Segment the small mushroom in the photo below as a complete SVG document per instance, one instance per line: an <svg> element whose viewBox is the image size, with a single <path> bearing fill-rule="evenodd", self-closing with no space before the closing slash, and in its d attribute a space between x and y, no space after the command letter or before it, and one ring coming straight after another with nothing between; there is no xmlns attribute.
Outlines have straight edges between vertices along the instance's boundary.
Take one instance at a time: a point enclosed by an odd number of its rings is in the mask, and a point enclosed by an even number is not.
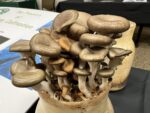
<svg viewBox="0 0 150 113"><path fill-rule="evenodd" d="M58 84L60 88L61 90L64 85L69 87L70 85L67 79L67 73L64 71L58 70L54 70L53 72L53 76L54 75L58 77Z"/></svg>
<svg viewBox="0 0 150 113"><path fill-rule="evenodd" d="M82 35L81 34L80 41L82 43L96 46L105 46L110 44L111 42L112 44L112 39L109 37L103 35L97 34L92 34L86 33Z"/></svg>
<svg viewBox="0 0 150 113"><path fill-rule="evenodd" d="M75 64L73 60L71 59L66 59L62 67L62 68L65 72L70 73L73 71L74 65Z"/></svg>
<svg viewBox="0 0 150 113"><path fill-rule="evenodd" d="M120 16L110 15L106 15L100 14L102 15L98 15L92 16L90 17L87 22L88 24L89 29L95 32L102 34L110 34L117 33L121 33L129 29L130 25L129 21L126 19Z"/></svg>
<svg viewBox="0 0 150 113"><path fill-rule="evenodd" d="M60 46L59 46L57 42L56 44L56 41L52 39L49 35L41 33L37 33L39 34L34 35L31 40L30 43L30 44L32 51L38 54L45 56L55 57L59 55L61 50Z"/></svg>
<svg viewBox="0 0 150 113"><path fill-rule="evenodd" d="M109 49L108 57L112 59L116 57L119 57L128 55L132 53L132 51L123 49L121 48L117 48L113 47Z"/></svg>
<svg viewBox="0 0 150 113"><path fill-rule="evenodd" d="M86 97L90 98L92 95L87 86L86 80L87 78L91 73L88 71L84 69L74 68L73 73L74 71L74 75L75 73L78 77L78 85L79 89Z"/></svg>
<svg viewBox="0 0 150 113"><path fill-rule="evenodd" d="M78 16L78 12L74 10L68 10L64 11L56 16L53 23L53 29L57 32L65 31L68 27L69 26L75 22L77 20Z"/></svg>
<svg viewBox="0 0 150 113"><path fill-rule="evenodd" d="M81 60L86 61L96 62L99 61L99 62L103 60L104 60L105 57L108 53L108 49L104 48L91 48L93 49L89 48L84 48L86 49L83 49L79 55Z"/></svg>
<svg viewBox="0 0 150 113"><path fill-rule="evenodd" d="M51 30L47 28L41 28L39 31L39 33L43 33L49 35L51 34Z"/></svg>
<svg viewBox="0 0 150 113"><path fill-rule="evenodd" d="M103 90L108 83L108 79L112 77L114 73L114 70L110 68L109 69L107 68L105 69L99 70L97 74L98 77L99 75L102 79L102 84L100 85L100 89Z"/></svg>

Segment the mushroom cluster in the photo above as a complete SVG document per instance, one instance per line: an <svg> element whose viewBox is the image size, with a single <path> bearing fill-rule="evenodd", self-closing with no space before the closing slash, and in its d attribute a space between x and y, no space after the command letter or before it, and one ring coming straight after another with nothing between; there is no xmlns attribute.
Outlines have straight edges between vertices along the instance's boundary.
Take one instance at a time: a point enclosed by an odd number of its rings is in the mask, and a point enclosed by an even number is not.
<svg viewBox="0 0 150 113"><path fill-rule="evenodd" d="M10 47L10 52L19 52L22 54L22 58L14 63L12 65L10 70L12 75L12 82L15 86L20 87L32 87L39 92L40 90L48 93L50 98L62 101L81 101L92 98L94 96L99 95L112 80L112 77L118 65L120 65L125 56L129 55L132 51L114 47L112 46L116 44L115 38L120 38L123 32L129 29L130 25L129 21L123 17L111 15L91 15L87 13L79 11L73 10L66 10L56 16L53 23L52 28L43 28L35 35L34 35L30 41L26 40L21 40L17 42ZM36 53L41 56L41 63L36 63L35 58Z"/></svg>

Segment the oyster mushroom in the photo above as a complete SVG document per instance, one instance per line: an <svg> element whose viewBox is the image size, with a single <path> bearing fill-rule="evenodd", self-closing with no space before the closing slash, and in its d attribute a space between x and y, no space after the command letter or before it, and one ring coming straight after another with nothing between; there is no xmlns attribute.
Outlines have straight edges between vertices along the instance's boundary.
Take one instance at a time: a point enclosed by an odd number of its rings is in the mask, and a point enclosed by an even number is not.
<svg viewBox="0 0 150 113"><path fill-rule="evenodd" d="M112 47L112 49L111 47L108 54L108 58L110 59L109 67L116 69L117 66L122 64L122 62L125 56L129 55L129 53L130 55L132 51L128 50L125 50L121 48Z"/></svg>
<svg viewBox="0 0 150 113"><path fill-rule="evenodd" d="M20 52L22 55L22 57L27 59L30 58L34 59L35 55L32 51L31 53L31 49L29 43L31 42L28 40L20 40L18 41L12 45L9 49L10 52Z"/></svg>
<svg viewBox="0 0 150 113"><path fill-rule="evenodd" d="M59 55L61 50L60 46L59 46L57 42L56 44L56 41L52 39L49 35L43 33L39 33L35 35L34 35L31 40L30 43L31 50L36 53L41 55L46 56L55 57Z"/></svg>
<svg viewBox="0 0 150 113"><path fill-rule="evenodd" d="M124 50L126 49L112 47L112 48L109 49L108 57L112 59L116 57L119 57L128 55L132 53L132 51L130 50Z"/></svg>
<svg viewBox="0 0 150 113"><path fill-rule="evenodd" d="M89 29L95 32L102 34L109 34L120 33L125 31L129 29L130 25L129 21L126 19L120 16L110 15L106 15L100 14L102 15L98 15L92 16L90 17L87 22Z"/></svg>
<svg viewBox="0 0 150 113"><path fill-rule="evenodd" d="M44 71L40 69L35 69L37 68L33 65L26 64L26 63L25 59L22 59L17 61L13 64L12 65L10 71L12 75L12 82L15 86L20 87L31 87L36 90L39 91L44 91L48 92L51 97L53 96L53 92L51 88L49 87L47 82L45 81L46 82L42 81L45 79L45 73Z"/></svg>
<svg viewBox="0 0 150 113"><path fill-rule="evenodd" d="M98 77L99 75L102 79L102 84L100 86L100 90L104 90L105 87L108 83L108 79L112 77L114 73L114 70L110 68L108 69L109 68L104 68L106 69L99 70L97 74Z"/></svg>
<svg viewBox="0 0 150 113"><path fill-rule="evenodd" d="M95 83L95 79L96 73L99 68L99 62L103 61L105 57L108 53L108 49L104 48L91 48L93 49L89 48L86 48L81 51L80 55L79 55L81 60L89 62L88 63L90 68L91 76L89 76L89 85L91 90L94 90L97 86L96 81Z"/></svg>
<svg viewBox="0 0 150 113"><path fill-rule="evenodd" d="M84 69L74 68L73 73L74 71L74 75L75 73L78 77L78 85L79 89L86 97L90 98L92 95L89 89L88 89L86 80L87 78L91 73L88 71Z"/></svg>
<svg viewBox="0 0 150 113"><path fill-rule="evenodd" d="M33 86L39 83L43 80L45 79L45 74L43 70L37 69L31 69L27 71L28 70L26 70L22 72L16 73L12 76L12 82L15 86L20 87L28 87Z"/></svg>
<svg viewBox="0 0 150 113"><path fill-rule="evenodd" d="M78 12L74 10L68 10L64 11L56 16L54 20L53 25L52 25L54 30L57 32L65 31L68 27L76 21L78 17Z"/></svg>
<svg viewBox="0 0 150 113"><path fill-rule="evenodd" d="M104 46L108 45L112 43L112 38L102 35L98 34L92 34L86 33L82 35L81 34L80 41L82 43L96 46Z"/></svg>

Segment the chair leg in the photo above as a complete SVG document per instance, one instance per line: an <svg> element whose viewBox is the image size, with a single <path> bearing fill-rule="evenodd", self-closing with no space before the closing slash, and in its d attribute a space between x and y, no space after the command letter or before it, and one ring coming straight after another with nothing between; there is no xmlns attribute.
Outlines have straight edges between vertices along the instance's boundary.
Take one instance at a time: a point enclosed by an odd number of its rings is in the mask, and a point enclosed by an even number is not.
<svg viewBox="0 0 150 113"><path fill-rule="evenodd" d="M140 25L138 31L135 41L135 46L138 47L141 35L143 29L143 25Z"/></svg>

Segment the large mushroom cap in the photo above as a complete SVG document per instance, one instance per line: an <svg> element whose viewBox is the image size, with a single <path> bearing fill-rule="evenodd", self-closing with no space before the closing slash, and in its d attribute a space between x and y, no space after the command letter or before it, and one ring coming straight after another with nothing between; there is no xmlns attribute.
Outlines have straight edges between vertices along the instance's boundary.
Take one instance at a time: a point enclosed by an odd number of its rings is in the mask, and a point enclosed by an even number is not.
<svg viewBox="0 0 150 113"><path fill-rule="evenodd" d="M102 77L103 78L108 78L113 76L114 72L114 70L112 69L104 68L106 69L99 70L97 74L97 75Z"/></svg>
<svg viewBox="0 0 150 113"><path fill-rule="evenodd" d="M41 33L37 33L39 34L34 35L31 40L30 43L30 44L32 51L36 53L41 55L46 56L54 57L59 55L61 50L60 45L59 47L58 43L55 42L49 35Z"/></svg>
<svg viewBox="0 0 150 113"><path fill-rule="evenodd" d="M67 75L68 74L64 71L60 70L54 70L53 73L53 75L60 77L66 77Z"/></svg>
<svg viewBox="0 0 150 113"><path fill-rule="evenodd" d="M74 10L68 10L64 11L62 13L58 14L54 20L53 24L53 28L56 32L60 32L64 30L65 28L66 30L66 26L67 27L75 22L78 17L78 12Z"/></svg>
<svg viewBox="0 0 150 113"><path fill-rule="evenodd" d="M102 34L106 34L117 33L123 32L129 29L130 25L129 21L126 19L122 17L113 15L95 15L97 16L92 16L88 19L88 23L87 21L90 30L95 31Z"/></svg>
<svg viewBox="0 0 150 113"><path fill-rule="evenodd" d="M45 79L45 72L43 70L39 69L32 69L32 70L20 72L21 73L17 73L13 76L12 77L12 82L15 86L20 87L29 87L35 85L39 83L43 80Z"/></svg>
<svg viewBox="0 0 150 113"><path fill-rule="evenodd" d="M133 52L130 50L125 50L121 48L117 48L113 47L112 49L111 47L108 54L109 58L112 58L119 57L128 55Z"/></svg>
<svg viewBox="0 0 150 113"><path fill-rule="evenodd" d="M18 41L12 45L9 49L9 51L14 52L30 52L31 51L29 43L31 41L27 40L20 40Z"/></svg>
<svg viewBox="0 0 150 113"><path fill-rule="evenodd" d="M76 75L83 76L89 76L91 74L88 70L76 68L74 68L73 71Z"/></svg>
<svg viewBox="0 0 150 113"><path fill-rule="evenodd" d="M90 62L100 61L104 60L104 59L108 52L108 49L104 48L97 48L99 49L95 48L91 49L90 48L87 48L83 49L79 55L81 60L86 61L92 61Z"/></svg>
<svg viewBox="0 0 150 113"><path fill-rule="evenodd" d="M97 34L92 34L86 33L82 35L81 34L80 41L81 43L93 45L98 46L104 46L109 45L112 41L113 40L109 37L103 35Z"/></svg>

